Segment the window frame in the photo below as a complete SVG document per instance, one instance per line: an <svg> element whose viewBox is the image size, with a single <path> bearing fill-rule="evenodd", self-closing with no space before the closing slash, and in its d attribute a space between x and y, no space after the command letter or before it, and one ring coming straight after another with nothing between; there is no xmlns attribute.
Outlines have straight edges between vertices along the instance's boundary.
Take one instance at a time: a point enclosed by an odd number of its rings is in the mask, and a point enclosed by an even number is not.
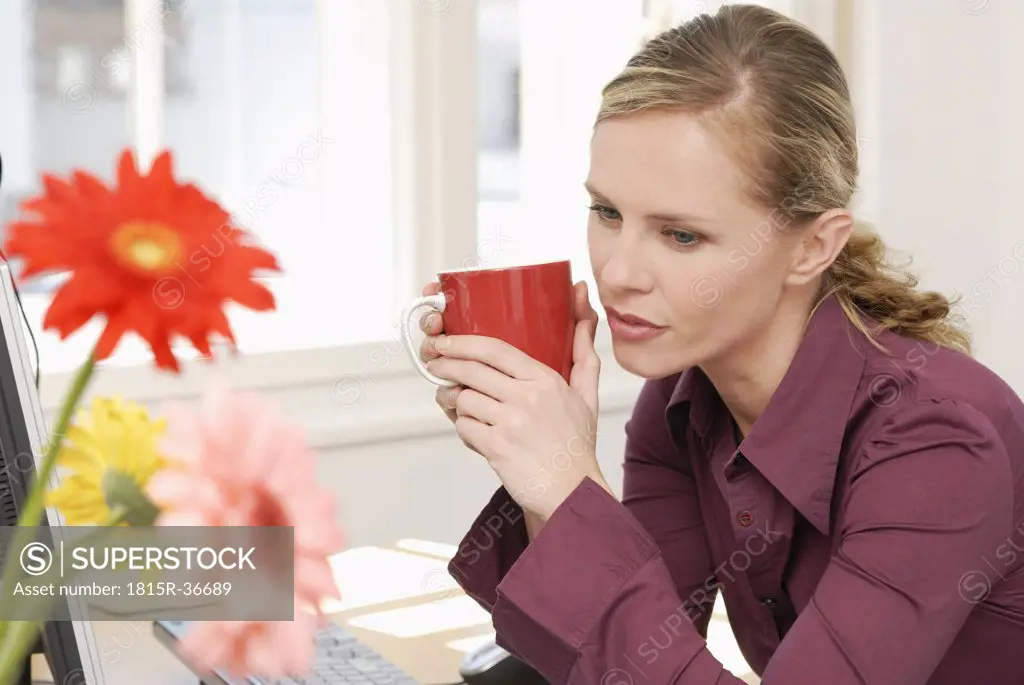
<svg viewBox="0 0 1024 685"><path fill-rule="evenodd" d="M329 90L336 87L324 66L334 58L335 36L361 11L387 11L392 133L393 272L384 276L398 281L391 308L395 313L447 264L460 264L477 253L476 32L476 3L422 3L418 0L381 3L377 0L317 0L320 122L325 136L332 137L337 117L323 105L338 99ZM260 390L332 384L340 380L414 375L413 366L398 347L398 322L387 340L319 348L302 347L226 357L222 347L215 366L201 360L184 360L182 375L156 371L151 364L102 364L88 394L115 393L145 402L192 397L215 378L224 378L237 387ZM125 0L126 42L136 56L128 97L130 136L141 165L146 167L164 143L164 80L163 19L158 0ZM44 357L39 389L44 410L55 411L74 374L74 370L46 371ZM239 341L259 333L259 325L236 331ZM282 325L271 315L262 315L260 323L268 329ZM382 368L369 372L368 364L384 362ZM37 338L54 334L34 329Z"/></svg>

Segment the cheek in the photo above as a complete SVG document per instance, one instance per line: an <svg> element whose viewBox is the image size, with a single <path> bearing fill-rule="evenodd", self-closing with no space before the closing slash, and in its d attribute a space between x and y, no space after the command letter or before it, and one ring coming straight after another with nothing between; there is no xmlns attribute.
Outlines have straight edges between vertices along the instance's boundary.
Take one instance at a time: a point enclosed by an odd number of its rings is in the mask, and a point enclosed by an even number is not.
<svg viewBox="0 0 1024 685"><path fill-rule="evenodd" d="M734 248L725 255L718 278L723 285L722 307L736 316L751 320L761 318L764 312L773 310L782 293L784 280L788 269L789 257L782 244L774 243L769 244L761 243Z"/></svg>
<svg viewBox="0 0 1024 685"><path fill-rule="evenodd" d="M772 289L764 287L775 278L773 266L765 260L733 249L707 249L699 253L684 257L680 264L686 265L670 278L674 283L671 289L671 306L677 319L692 333L710 328L723 329L729 328L728 321L742 319L749 310L756 309L766 296L770 298Z"/></svg>
<svg viewBox="0 0 1024 685"><path fill-rule="evenodd" d="M737 286L727 267L725 251L705 248L701 251L686 255L678 255L671 279L672 307L678 316L692 323L696 320L727 303L732 298Z"/></svg>
<svg viewBox="0 0 1024 685"><path fill-rule="evenodd" d="M609 231L603 229L592 217L588 219L587 230L588 251L593 273L596 281L601 271L608 260L614 247L614 240Z"/></svg>

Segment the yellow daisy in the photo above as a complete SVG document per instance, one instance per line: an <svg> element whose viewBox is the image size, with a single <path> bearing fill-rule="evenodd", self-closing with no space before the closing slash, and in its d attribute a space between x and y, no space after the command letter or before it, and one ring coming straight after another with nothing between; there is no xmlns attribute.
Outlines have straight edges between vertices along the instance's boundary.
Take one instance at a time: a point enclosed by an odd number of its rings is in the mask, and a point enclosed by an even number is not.
<svg viewBox="0 0 1024 685"><path fill-rule="evenodd" d="M63 514L68 525L107 525L111 524L145 526L152 525L159 511L144 493L151 476L166 465L166 461L158 447L166 428L164 419L152 420L144 406L118 398L96 397L88 410L81 409L66 434L58 457L57 468L63 471L59 487L47 494L47 506L56 508Z"/></svg>

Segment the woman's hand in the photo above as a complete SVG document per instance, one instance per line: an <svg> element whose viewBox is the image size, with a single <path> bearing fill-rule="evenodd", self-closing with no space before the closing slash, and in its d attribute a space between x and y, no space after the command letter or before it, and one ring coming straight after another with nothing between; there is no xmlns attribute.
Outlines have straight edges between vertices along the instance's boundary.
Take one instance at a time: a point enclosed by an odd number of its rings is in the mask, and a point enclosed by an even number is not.
<svg viewBox="0 0 1024 685"><path fill-rule="evenodd" d="M464 335L429 335L421 353L433 375L459 383L458 388L439 388L438 401L454 421L461 440L486 458L509 492L536 521L544 522L585 477L590 477L611 493L597 465L595 449L597 432L599 359L594 348L597 314L589 304L585 282L575 286L577 320L573 348L573 365L569 384L557 372L503 341L488 337ZM437 329L425 322L422 327L429 332Z"/></svg>

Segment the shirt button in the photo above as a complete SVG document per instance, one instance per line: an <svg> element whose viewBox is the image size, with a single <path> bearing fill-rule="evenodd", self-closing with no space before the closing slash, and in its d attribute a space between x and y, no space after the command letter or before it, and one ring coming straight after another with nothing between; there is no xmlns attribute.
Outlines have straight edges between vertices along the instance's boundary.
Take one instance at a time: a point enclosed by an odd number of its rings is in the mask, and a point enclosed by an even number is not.
<svg viewBox="0 0 1024 685"><path fill-rule="evenodd" d="M777 604L776 600L770 598L765 598L761 599L762 605L770 609L774 608Z"/></svg>
<svg viewBox="0 0 1024 685"><path fill-rule="evenodd" d="M746 527L752 524L754 519L753 513L748 510L740 512L738 516L738 522L740 526Z"/></svg>

